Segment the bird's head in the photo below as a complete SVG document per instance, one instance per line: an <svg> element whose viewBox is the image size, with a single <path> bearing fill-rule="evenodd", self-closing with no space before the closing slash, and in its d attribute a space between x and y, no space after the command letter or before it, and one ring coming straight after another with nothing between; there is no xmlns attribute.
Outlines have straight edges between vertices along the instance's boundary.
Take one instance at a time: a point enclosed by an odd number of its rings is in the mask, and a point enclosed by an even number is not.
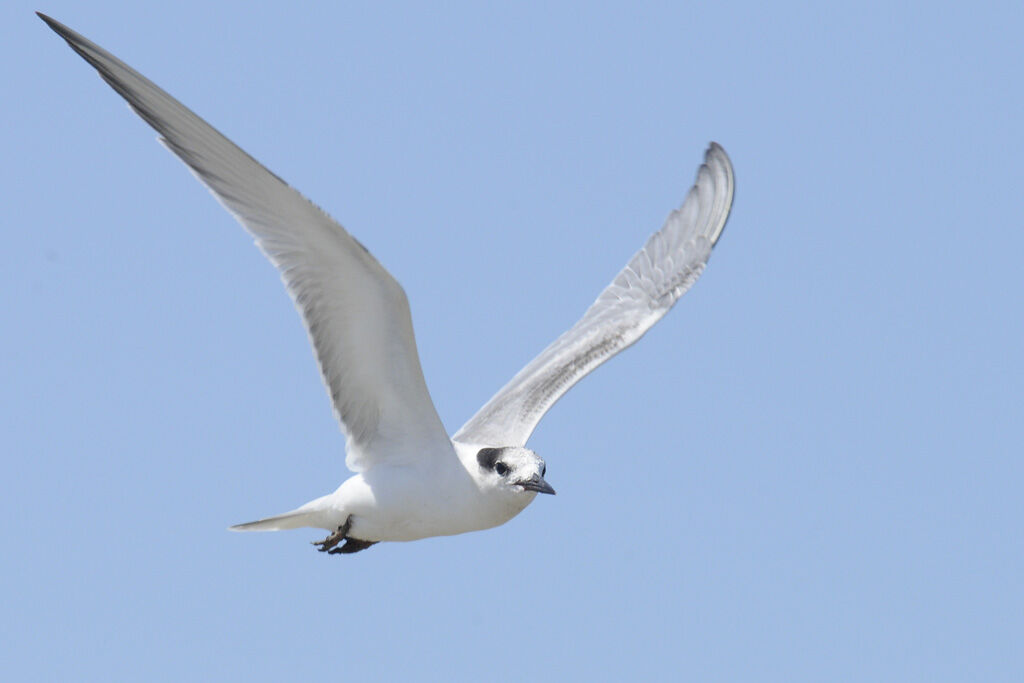
<svg viewBox="0 0 1024 683"><path fill-rule="evenodd" d="M528 495L531 500L536 493L555 494L555 490L543 479L546 469L545 462L533 451L520 447L503 447L499 448L482 448L477 452L476 459L478 468L477 479L483 486L517 496Z"/></svg>

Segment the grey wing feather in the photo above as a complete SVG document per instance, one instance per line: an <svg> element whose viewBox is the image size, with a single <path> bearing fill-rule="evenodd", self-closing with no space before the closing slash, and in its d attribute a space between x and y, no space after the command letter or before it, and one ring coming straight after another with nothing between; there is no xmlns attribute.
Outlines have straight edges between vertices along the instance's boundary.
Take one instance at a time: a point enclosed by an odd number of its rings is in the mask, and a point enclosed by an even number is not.
<svg viewBox="0 0 1024 683"><path fill-rule="evenodd" d="M366 249L329 216L163 90L105 50L60 23L40 14L41 18L79 54L162 136L161 141L178 156L255 238L257 245L276 267L301 314L337 416L349 439L347 465L358 472L372 465L376 453L425 453L424 442L448 443L446 433L430 399L417 354L408 301L400 285Z"/></svg>
<svg viewBox="0 0 1024 683"><path fill-rule="evenodd" d="M573 327L563 334L526 366L460 429L453 438L463 443L501 446L524 445L547 410L572 386L599 365L636 341L666 313L700 276L727 220L734 192L734 177L729 157L717 143L711 143L693 185L681 207L672 212L661 229L654 233Z"/></svg>

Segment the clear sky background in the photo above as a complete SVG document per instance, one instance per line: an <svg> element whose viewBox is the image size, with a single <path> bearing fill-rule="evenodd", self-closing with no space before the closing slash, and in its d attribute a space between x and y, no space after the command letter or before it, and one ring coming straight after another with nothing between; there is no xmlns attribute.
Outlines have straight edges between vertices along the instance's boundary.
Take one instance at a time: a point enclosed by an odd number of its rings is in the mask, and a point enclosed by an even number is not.
<svg viewBox="0 0 1024 683"><path fill-rule="evenodd" d="M0 264L0 432L3 436L0 668L4 680L373 680L1020 681L1024 676L1024 522L1022 449L1024 182L1024 10L1021 3L510 3L499 9L480 3L18 2L0 9L3 96L0 123L4 258ZM254 535L228 534L227 525L286 510L333 489L344 478L343 445L297 316L275 274L239 227L84 62L31 13L41 9L109 49L175 95L343 223L399 280L409 293L424 371L442 420L453 432L499 387L579 315L685 194L709 139L726 147L738 177L734 211L703 278L645 339L576 386L544 419L529 444L548 461L548 480L559 490L499 529L327 557L310 547L320 530Z"/></svg>

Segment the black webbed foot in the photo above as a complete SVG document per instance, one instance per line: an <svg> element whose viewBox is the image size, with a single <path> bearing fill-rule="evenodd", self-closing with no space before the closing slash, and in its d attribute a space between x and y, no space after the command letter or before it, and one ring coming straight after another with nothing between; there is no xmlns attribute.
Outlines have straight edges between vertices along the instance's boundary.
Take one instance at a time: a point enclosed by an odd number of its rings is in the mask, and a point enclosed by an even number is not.
<svg viewBox="0 0 1024 683"><path fill-rule="evenodd" d="M320 552L333 552L332 549L344 540L351 526L351 515L346 520L337 530L321 541L311 543L317 546Z"/></svg>
<svg viewBox="0 0 1024 683"><path fill-rule="evenodd" d="M351 514L343 525L339 526L337 530L321 541L313 542L318 548L319 552L326 552L330 554L351 554L365 549L377 543L375 542L347 537L347 534L351 527ZM337 547L342 541L344 541L344 545Z"/></svg>
<svg viewBox="0 0 1024 683"><path fill-rule="evenodd" d="M345 544L340 547L333 548L328 551L329 554L350 554L364 550L377 543L372 541L367 541L351 538L347 538Z"/></svg>

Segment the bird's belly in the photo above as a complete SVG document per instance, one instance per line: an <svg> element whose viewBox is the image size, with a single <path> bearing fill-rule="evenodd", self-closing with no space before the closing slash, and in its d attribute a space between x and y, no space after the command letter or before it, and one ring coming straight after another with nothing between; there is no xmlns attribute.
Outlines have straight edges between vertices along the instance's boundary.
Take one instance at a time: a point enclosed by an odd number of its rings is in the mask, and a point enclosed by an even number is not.
<svg viewBox="0 0 1024 683"><path fill-rule="evenodd" d="M477 511L454 506L445 508L426 502L422 505L410 505L408 500L401 505L395 506L380 505L362 514L353 513L350 536L361 539L380 541L410 541L435 536L453 535L490 528L504 523L515 515L487 515L473 514Z"/></svg>
<svg viewBox="0 0 1024 683"><path fill-rule="evenodd" d="M432 518L422 515L384 515L379 512L376 514L363 517L354 515L350 535L355 538L397 542L417 540L435 536L453 535L475 530L479 527L461 524L456 521L436 517Z"/></svg>
<svg viewBox="0 0 1024 683"><path fill-rule="evenodd" d="M490 528L505 523L523 509L495 509L480 498L474 487L457 480L453 481L425 478L432 483L429 487L423 485L424 476L400 476L372 477L365 473L346 482L345 509L352 515L349 535L354 538L370 541L410 541L435 536L446 536Z"/></svg>

